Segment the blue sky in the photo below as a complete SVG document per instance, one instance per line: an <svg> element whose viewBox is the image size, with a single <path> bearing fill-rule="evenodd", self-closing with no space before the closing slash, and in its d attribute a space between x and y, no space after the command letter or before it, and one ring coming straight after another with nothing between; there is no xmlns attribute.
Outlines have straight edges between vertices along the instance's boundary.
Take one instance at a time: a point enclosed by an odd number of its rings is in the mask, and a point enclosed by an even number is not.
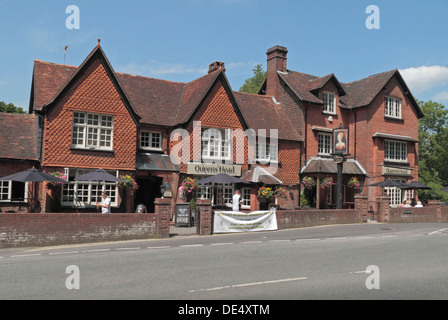
<svg viewBox="0 0 448 320"><path fill-rule="evenodd" d="M257 63L266 67L266 50L276 44L288 47L288 69L323 76L333 72L341 82L349 82L396 68L400 70L416 98L424 101L432 99L448 105L448 0L419 1L415 0L276 0L167 0L163 1L141 0L124 1L82 0L61 1L51 0L0 0L0 38L2 44L0 52L0 101L11 102L28 110L34 59L58 63L64 63L64 45L70 46L66 59L66 64L78 66L96 45L98 38L115 71L135 74L174 81L189 82L205 74L211 61L223 61L226 65L226 74L235 92L252 74L252 70ZM376 5L380 11L380 29L370 31L366 26L368 5ZM80 11L80 29L66 29L68 5L76 5Z"/></svg>

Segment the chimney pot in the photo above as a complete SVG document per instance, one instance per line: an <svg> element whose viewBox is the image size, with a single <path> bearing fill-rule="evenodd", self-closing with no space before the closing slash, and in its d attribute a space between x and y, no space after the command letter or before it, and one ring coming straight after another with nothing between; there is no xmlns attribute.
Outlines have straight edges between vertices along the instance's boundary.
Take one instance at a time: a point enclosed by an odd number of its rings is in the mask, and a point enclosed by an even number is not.
<svg viewBox="0 0 448 320"><path fill-rule="evenodd" d="M209 65L209 69L208 73L209 73L213 72L217 70L221 70L225 71L225 64L223 62L215 61Z"/></svg>

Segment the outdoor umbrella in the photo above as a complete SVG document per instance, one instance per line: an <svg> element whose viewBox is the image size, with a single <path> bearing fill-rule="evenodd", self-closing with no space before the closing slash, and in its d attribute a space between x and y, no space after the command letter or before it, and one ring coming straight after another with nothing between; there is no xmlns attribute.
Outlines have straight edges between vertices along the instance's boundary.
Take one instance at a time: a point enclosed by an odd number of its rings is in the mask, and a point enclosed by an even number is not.
<svg viewBox="0 0 448 320"><path fill-rule="evenodd" d="M403 187L403 183L394 180L388 179L383 181L367 185L370 186L378 186L382 187L382 191L384 194L384 188L392 188L394 187L401 188Z"/></svg>
<svg viewBox="0 0 448 320"><path fill-rule="evenodd" d="M123 182L123 180L109 173L102 169L98 169L98 170L80 176L75 178L75 181L97 181L99 185L101 181L105 183L106 182Z"/></svg>
<svg viewBox="0 0 448 320"><path fill-rule="evenodd" d="M103 169L99 169L97 170L80 176L74 179L77 181L95 181L102 182L100 181L107 182L122 182L124 181L120 179L115 176L108 173L104 170Z"/></svg>
<svg viewBox="0 0 448 320"><path fill-rule="evenodd" d="M211 176L197 181L198 184L214 183L219 184L228 184L243 183L247 184L248 182L244 180L225 174L216 174L218 175Z"/></svg>
<svg viewBox="0 0 448 320"><path fill-rule="evenodd" d="M1 181L5 181L28 182L41 182L45 181L54 182L60 182L64 183L65 181L52 175L38 170L34 168L14 174L1 178L0 179Z"/></svg>
<svg viewBox="0 0 448 320"><path fill-rule="evenodd" d="M198 184L202 184L203 185L207 183L224 184L231 184L242 183L246 184L250 183L246 181L226 174L221 173L216 175L205 178L198 181L197 182ZM224 206L224 195L222 192L223 201L222 202Z"/></svg>
<svg viewBox="0 0 448 320"><path fill-rule="evenodd" d="M383 188L390 187L388 188L393 187L401 188L403 187L403 183L393 180L388 179L383 181L367 185L370 186L379 186Z"/></svg>
<svg viewBox="0 0 448 320"><path fill-rule="evenodd" d="M38 170L34 168L4 177L0 178L0 181L4 181L27 182L42 182L46 181L51 182L57 182L64 183L65 181L52 175ZM35 194L31 200L32 203L36 199ZM32 207L32 212L36 211L34 207ZM34 188L34 192L36 192L36 188Z"/></svg>
<svg viewBox="0 0 448 320"><path fill-rule="evenodd" d="M431 190L432 188L422 184L416 181L412 181L411 183L403 185L402 189L424 189Z"/></svg>

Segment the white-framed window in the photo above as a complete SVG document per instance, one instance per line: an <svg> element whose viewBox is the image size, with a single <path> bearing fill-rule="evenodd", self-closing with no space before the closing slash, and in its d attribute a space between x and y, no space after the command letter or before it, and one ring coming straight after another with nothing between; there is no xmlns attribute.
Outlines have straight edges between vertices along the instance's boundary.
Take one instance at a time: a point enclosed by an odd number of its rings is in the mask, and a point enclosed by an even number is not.
<svg viewBox="0 0 448 320"><path fill-rule="evenodd" d="M385 116L400 119L402 118L402 104L401 99L396 98L392 97L385 97Z"/></svg>
<svg viewBox="0 0 448 320"><path fill-rule="evenodd" d="M332 147L333 135L331 134L323 133L319 133L318 136L318 154L323 155L330 155L332 152Z"/></svg>
<svg viewBox="0 0 448 320"><path fill-rule="evenodd" d="M113 150L113 116L109 115L96 114L83 112L78 112L76 110L73 114L72 141L72 147L76 148L106 150Z"/></svg>
<svg viewBox="0 0 448 320"><path fill-rule="evenodd" d="M28 202L28 182L3 181L0 181L0 202Z"/></svg>
<svg viewBox="0 0 448 320"><path fill-rule="evenodd" d="M384 188L386 194L390 196L390 206L393 207L399 207L402 202L402 198L403 194L402 193L402 189L395 187L389 187ZM406 181L399 179L390 179L399 182L403 183Z"/></svg>
<svg viewBox="0 0 448 320"><path fill-rule="evenodd" d="M386 140L385 141L385 160L387 161L406 162L407 160L407 142L402 141Z"/></svg>
<svg viewBox="0 0 448 320"><path fill-rule="evenodd" d="M102 192L107 192L113 206L118 206L117 190L118 188L116 184L117 183L90 181L75 181L74 178L88 173L94 170L80 169L73 169L65 168L64 171L69 180L63 185L61 203L64 206L80 207L93 206L98 202L102 202ZM109 171L110 174L116 175L116 171Z"/></svg>
<svg viewBox="0 0 448 320"><path fill-rule="evenodd" d="M257 143L256 154L256 159L261 162L278 162L278 146L279 145L275 144Z"/></svg>
<svg viewBox="0 0 448 320"><path fill-rule="evenodd" d="M251 203L250 198L251 193L251 189L249 188L242 188L241 190L241 194L243 202L242 203L242 207L250 207Z"/></svg>
<svg viewBox="0 0 448 320"><path fill-rule="evenodd" d="M231 156L231 129L202 128L202 156L204 159L217 160L230 160Z"/></svg>
<svg viewBox="0 0 448 320"><path fill-rule="evenodd" d="M158 132L148 131L141 131L140 136L140 148L146 150L155 150L159 151L162 150L162 144L163 142L162 137L162 133Z"/></svg>
<svg viewBox="0 0 448 320"><path fill-rule="evenodd" d="M323 112L332 114L336 114L336 95L330 92L323 92Z"/></svg>

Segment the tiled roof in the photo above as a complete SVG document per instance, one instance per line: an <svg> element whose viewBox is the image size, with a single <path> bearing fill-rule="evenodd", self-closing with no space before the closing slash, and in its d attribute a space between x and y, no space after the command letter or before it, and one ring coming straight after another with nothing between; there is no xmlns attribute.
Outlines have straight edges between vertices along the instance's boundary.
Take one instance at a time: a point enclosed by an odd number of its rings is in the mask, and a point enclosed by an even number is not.
<svg viewBox="0 0 448 320"><path fill-rule="evenodd" d="M342 107L351 109L368 106L392 77L396 76L407 91L409 91L398 70L396 69L367 77L367 78L347 83L339 82L333 74L328 75L323 77L319 77L303 73L288 70L287 72L278 72L279 77L283 79L301 100L313 103L320 104L324 103L317 96L313 94L314 90L322 88L333 76L338 85L340 85L340 100ZM411 101L420 116L423 116L422 111L411 94Z"/></svg>
<svg viewBox="0 0 448 320"><path fill-rule="evenodd" d="M36 120L35 115L29 114L20 114L0 113L0 158L3 159L29 160L38 161L36 141Z"/></svg>
<svg viewBox="0 0 448 320"><path fill-rule="evenodd" d="M115 72L115 75L135 110L134 110L141 118L141 123L169 126L174 126L186 123L204 98L222 71L215 71L188 83L174 82ZM261 129L279 129L279 139L303 141L280 106L275 103L271 97L233 92L237 104L240 109L244 119L249 127L256 130ZM77 71L77 67L62 65L35 60L33 82L34 110L40 111L44 106L52 101Z"/></svg>
<svg viewBox="0 0 448 320"><path fill-rule="evenodd" d="M370 76L370 77L356 81L342 84L344 88L348 95L341 97L341 99L345 105L351 108L356 108L366 106L370 104L380 91L395 74L398 71L396 70L389 71Z"/></svg>
<svg viewBox="0 0 448 320"><path fill-rule="evenodd" d="M268 130L277 129L278 131L278 138L285 140L303 141L303 138L298 133L288 118L281 105L275 103L271 96L263 96L238 92L234 92L234 96L241 111L248 124L249 128L253 129L258 133L258 129L266 129L268 137L269 134Z"/></svg>

